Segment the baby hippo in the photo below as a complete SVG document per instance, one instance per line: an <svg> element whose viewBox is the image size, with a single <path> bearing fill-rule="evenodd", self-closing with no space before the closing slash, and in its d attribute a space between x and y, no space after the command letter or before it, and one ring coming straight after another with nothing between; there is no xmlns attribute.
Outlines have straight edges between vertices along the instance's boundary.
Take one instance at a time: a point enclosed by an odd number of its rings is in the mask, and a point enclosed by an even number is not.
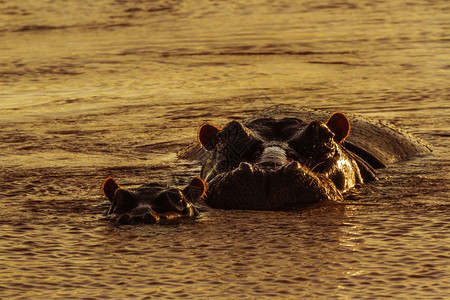
<svg viewBox="0 0 450 300"><path fill-rule="evenodd" d="M118 185L112 177L108 177L103 184L103 193L110 200L111 204L106 216L111 220L120 224L143 224L166 223L179 218L191 218L197 216L198 212L192 203L203 197L206 189L204 181L199 176L192 179L188 186L182 190L175 188L171 188L158 183L152 183L133 189L124 189Z"/></svg>

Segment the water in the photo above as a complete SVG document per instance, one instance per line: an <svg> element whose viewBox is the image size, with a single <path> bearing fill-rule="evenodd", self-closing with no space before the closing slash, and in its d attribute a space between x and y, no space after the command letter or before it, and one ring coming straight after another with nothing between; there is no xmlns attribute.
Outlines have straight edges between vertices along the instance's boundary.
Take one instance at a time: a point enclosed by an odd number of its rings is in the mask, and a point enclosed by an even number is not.
<svg viewBox="0 0 450 300"><path fill-rule="evenodd" d="M140 1L136 0L66 1L23 1L0 1L0 237L0 298L172 298L371 298L378 297L445 299L450 293L449 247L450 127L450 21L449 1L239 1ZM345 111L388 121L414 133L433 145L433 154L397 164L379 172L380 181L364 186L342 206L317 207L298 212L264 212L204 210L198 220L171 226L113 226L102 218L107 205L100 191L101 182L110 174L128 188L155 180L183 186L200 167L176 159L176 151L194 140L199 125L206 121L221 125L234 118L253 116L258 110L277 104Z"/></svg>

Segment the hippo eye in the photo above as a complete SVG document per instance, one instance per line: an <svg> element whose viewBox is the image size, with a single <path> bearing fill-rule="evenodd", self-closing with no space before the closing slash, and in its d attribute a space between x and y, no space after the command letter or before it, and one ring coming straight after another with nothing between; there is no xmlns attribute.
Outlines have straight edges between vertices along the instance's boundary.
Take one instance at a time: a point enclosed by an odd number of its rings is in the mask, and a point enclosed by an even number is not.
<svg viewBox="0 0 450 300"><path fill-rule="evenodd" d="M327 159L335 153L337 146L333 139L334 135L328 128L326 125L318 121L313 121L298 134L293 137L288 143L297 153L301 159L307 162L307 165L313 166Z"/></svg>
<svg viewBox="0 0 450 300"><path fill-rule="evenodd" d="M219 138L227 147L230 151L234 152L237 156L241 157L251 148L253 143L254 143L255 139L252 135L252 132L238 121L233 121L229 123L219 135Z"/></svg>
<svg viewBox="0 0 450 300"><path fill-rule="evenodd" d="M164 192L154 199L152 203L152 208L155 212L159 213L172 212L177 212L182 210L181 203L184 198L180 190L176 189L171 189L169 190Z"/></svg>
<svg viewBox="0 0 450 300"><path fill-rule="evenodd" d="M180 190L176 189L170 189L165 193L167 197L167 200L171 202L176 205L176 204L180 203L179 202L183 197L183 196Z"/></svg>
<svg viewBox="0 0 450 300"><path fill-rule="evenodd" d="M224 155L227 161L232 165L236 162L238 163L241 161L245 160L249 157L253 157L255 151L262 142L261 140L257 138L253 132L237 121L231 121L222 131L219 135L219 139L223 145Z"/></svg>

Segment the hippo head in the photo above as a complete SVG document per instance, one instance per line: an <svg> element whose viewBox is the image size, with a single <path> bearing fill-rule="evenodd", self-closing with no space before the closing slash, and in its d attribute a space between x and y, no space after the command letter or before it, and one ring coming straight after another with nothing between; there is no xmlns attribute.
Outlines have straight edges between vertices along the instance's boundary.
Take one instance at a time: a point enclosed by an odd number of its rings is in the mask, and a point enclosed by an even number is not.
<svg viewBox="0 0 450 300"><path fill-rule="evenodd" d="M209 124L203 125L199 131L199 142L210 154L202 170L202 176L208 184L206 203L213 207L229 209L275 210L280 209L288 209L329 200L336 201L342 200L341 192L350 188L362 181L357 164L351 155L346 152L342 145L350 130L350 123L343 113L334 113L327 122L314 121L306 125L296 118L276 120L271 118L257 120L246 125L238 121L232 121L222 129Z"/></svg>
<svg viewBox="0 0 450 300"><path fill-rule="evenodd" d="M192 203L204 195L205 189L204 181L198 177L192 179L188 186L181 190L176 188L172 188L156 183L148 184L135 189L124 189L119 186L113 178L108 177L103 185L103 189L104 195L108 198L111 203L107 215L111 220L121 224L155 223L166 222L183 217L192 217L199 214Z"/></svg>

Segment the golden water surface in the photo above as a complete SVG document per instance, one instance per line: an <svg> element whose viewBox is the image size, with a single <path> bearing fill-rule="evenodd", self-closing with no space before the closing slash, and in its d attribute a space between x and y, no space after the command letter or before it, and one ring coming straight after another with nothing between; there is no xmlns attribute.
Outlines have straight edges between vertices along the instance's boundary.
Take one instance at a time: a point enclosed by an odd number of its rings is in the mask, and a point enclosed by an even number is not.
<svg viewBox="0 0 450 300"><path fill-rule="evenodd" d="M450 184L450 4L446 1L288 1L239 0L225 1L164 0L146 1L132 0L22 1L0 1L0 298L157 298L339 298L446 299L450 293L449 246L450 217L448 197ZM171 226L114 226L102 218L108 204L100 193L101 182L110 174L128 188L153 181L182 186L200 170L198 165L176 159L176 151L195 140L198 126L206 121L221 125L232 119L254 116L258 111L276 104L344 111L388 121L414 133L433 145L433 154L390 166L379 173L380 180L362 188L343 205L313 208L296 212L221 211L202 207L201 216L194 221Z"/></svg>

